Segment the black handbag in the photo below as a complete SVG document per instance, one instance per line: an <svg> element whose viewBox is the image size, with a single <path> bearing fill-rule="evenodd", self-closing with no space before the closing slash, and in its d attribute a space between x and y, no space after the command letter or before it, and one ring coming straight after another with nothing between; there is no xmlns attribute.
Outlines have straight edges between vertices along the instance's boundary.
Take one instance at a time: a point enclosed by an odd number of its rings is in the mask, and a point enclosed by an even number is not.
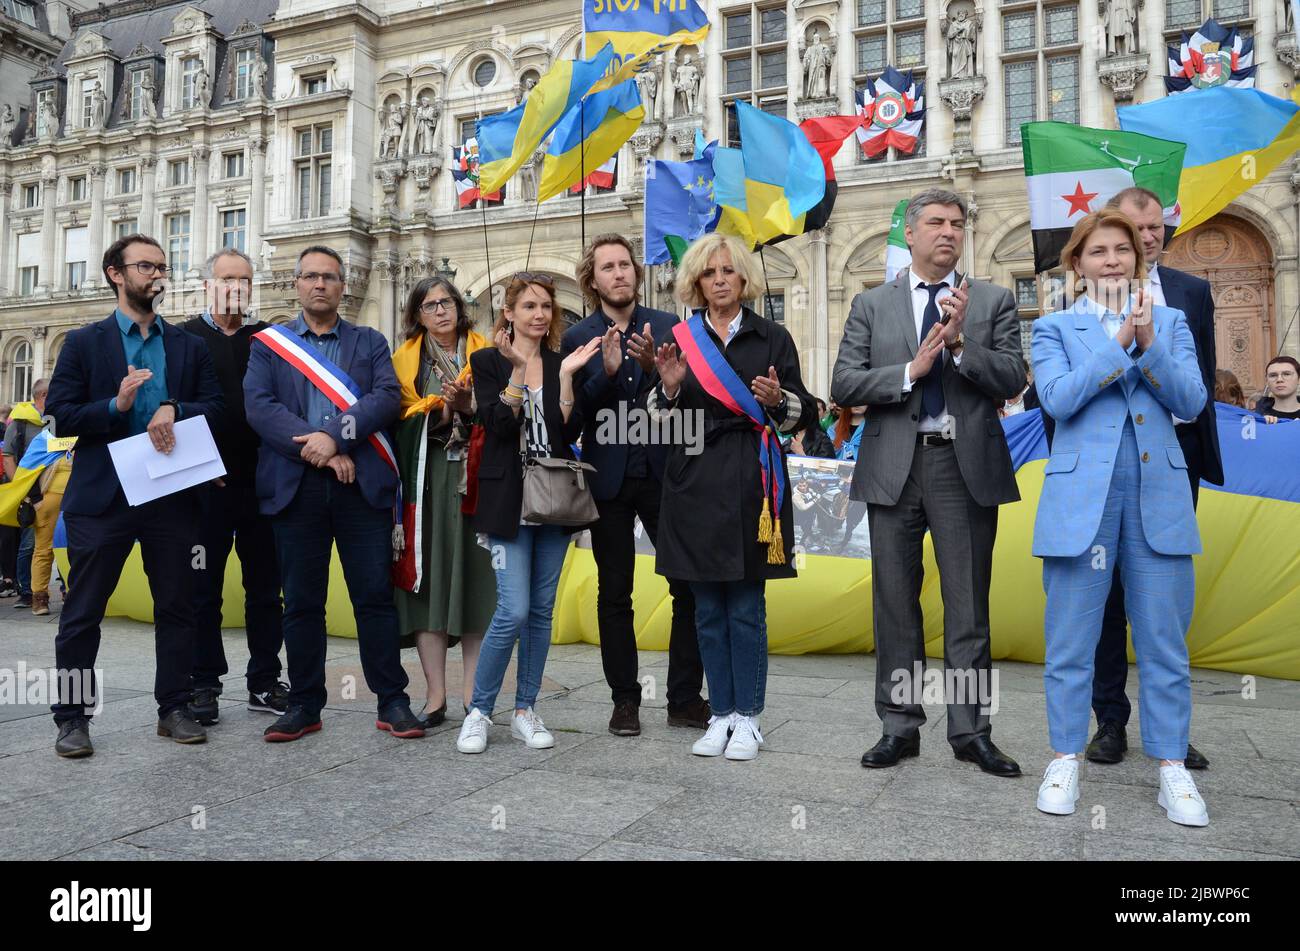
<svg viewBox="0 0 1300 951"><path fill-rule="evenodd" d="M24 530L34 525L36 518L36 510L32 500L29 498L25 498L20 501L16 511L16 518L19 528Z"/></svg>

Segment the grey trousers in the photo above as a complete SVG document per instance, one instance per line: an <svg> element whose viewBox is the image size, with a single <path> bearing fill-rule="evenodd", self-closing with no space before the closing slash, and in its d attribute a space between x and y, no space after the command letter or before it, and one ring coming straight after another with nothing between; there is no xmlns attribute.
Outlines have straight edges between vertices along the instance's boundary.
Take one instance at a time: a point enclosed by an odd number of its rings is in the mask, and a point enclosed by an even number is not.
<svg viewBox="0 0 1300 951"><path fill-rule="evenodd" d="M944 608L944 671L961 673L966 679L954 678L955 684L981 682L986 703L990 668L989 588L998 509L976 504L966 487L952 445L917 446L909 475L896 505L867 505L872 551L873 620L876 656L876 711L883 722L883 734L908 738L916 736L926 719L921 700L918 674L925 662L923 623L920 601L923 577L923 539L928 527L933 541ZM976 736L990 734L989 717L977 691L963 690L949 697L947 707L948 742L958 749Z"/></svg>

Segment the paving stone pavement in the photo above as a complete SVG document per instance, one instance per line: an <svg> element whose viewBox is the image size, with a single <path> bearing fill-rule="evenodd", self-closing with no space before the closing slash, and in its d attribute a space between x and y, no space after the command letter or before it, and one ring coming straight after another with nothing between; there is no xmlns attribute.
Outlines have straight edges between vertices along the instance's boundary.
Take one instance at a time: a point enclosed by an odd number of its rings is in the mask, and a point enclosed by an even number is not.
<svg viewBox="0 0 1300 951"><path fill-rule="evenodd" d="M454 749L461 711L459 651L449 653L450 720L423 740L397 740L375 729L373 699L363 687L355 641L331 639L328 655L330 698L321 732L291 744L266 744L259 737L270 718L245 710L242 677L228 676L218 723L205 746L182 746L155 736L152 627L123 619L105 621L99 666L106 672L105 703L91 730L97 753L89 759L65 762L53 755L54 728L44 705L0 703L0 859L685 859L1297 859L1300 851L1300 683L1257 679L1253 699L1243 699L1240 675L1194 669L1193 741L1211 760L1210 771L1196 775L1212 816L1207 829L1177 827L1156 805L1157 765L1135 751L1117 767L1085 766L1080 807L1073 817L1047 817L1034 808L1038 780L1049 756L1040 666L999 661L1001 687L993 737L1026 771L1022 779L994 779L951 757L941 707L931 707L919 757L891 770L864 771L856 760L880 733L869 699L874 656L772 657L763 728L767 745L754 763L692 757L688 749L699 733L666 725L662 694L644 701L640 738L615 738L606 731L610 705L597 647L553 645L537 709L558 739L554 750L531 752L509 736L507 708L497 715L486 754L466 757ZM36 618L0 603L0 672L52 666L57 617ZM231 669L242 672L247 656L242 630L224 634ZM666 653L642 652L642 675L666 684ZM406 651L413 706L425 696L417 655ZM501 694L509 704L513 680Z"/></svg>

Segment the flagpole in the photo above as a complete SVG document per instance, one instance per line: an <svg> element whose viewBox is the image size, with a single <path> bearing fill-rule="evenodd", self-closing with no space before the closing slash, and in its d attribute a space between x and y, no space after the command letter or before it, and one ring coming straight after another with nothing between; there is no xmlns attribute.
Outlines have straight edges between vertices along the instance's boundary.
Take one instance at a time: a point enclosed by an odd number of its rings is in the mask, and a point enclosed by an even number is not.
<svg viewBox="0 0 1300 951"><path fill-rule="evenodd" d="M581 244L579 256L585 254L586 247L585 230L585 115L584 102L580 101L579 105L580 129L580 222Z"/></svg>
<svg viewBox="0 0 1300 951"><path fill-rule="evenodd" d="M486 198L481 191L481 177L479 181L480 191L478 202L480 207L485 251L485 264L487 277L488 319L487 325L489 337L495 320L493 297L493 282L491 277L490 260L490 246L488 234L486 212ZM475 138L477 142L477 124L481 121L482 117L477 94L475 98L476 113Z"/></svg>

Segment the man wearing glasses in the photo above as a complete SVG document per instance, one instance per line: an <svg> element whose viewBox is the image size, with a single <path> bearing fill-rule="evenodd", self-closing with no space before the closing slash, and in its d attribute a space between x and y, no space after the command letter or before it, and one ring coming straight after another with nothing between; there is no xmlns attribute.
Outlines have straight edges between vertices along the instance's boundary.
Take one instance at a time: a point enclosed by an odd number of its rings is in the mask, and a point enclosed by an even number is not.
<svg viewBox="0 0 1300 951"><path fill-rule="evenodd" d="M255 483L259 439L246 420L242 382L247 369L253 336L268 326L250 313L253 266L249 257L235 248L222 248L203 265L206 311L182 325L206 343L224 396L225 409L213 435L227 471L225 477L201 488L201 537L206 559L200 569L194 607L196 626L191 713L200 724L214 725L219 719L218 700L222 692L221 677L229 672L221 637L224 578L232 542L239 558L245 595L245 629L250 657L246 672L249 710L280 715L287 710L288 686L280 681L281 667L279 653L283 642L279 569L270 522L259 515Z"/></svg>
<svg viewBox="0 0 1300 951"><path fill-rule="evenodd" d="M354 611L363 674L378 703L377 727L401 738L423 737L424 729L409 707L407 676L400 663L398 621L390 574L397 538L393 515L398 485L395 458L384 430L398 417L401 394L386 340L377 330L350 324L337 313L344 291L342 260L334 250L313 245L301 251L294 275L302 312L288 327L271 326L255 335L243 387L248 421L261 439L256 478L261 513L271 519L280 563L284 598L283 633L291 685L286 712L263 733L268 742L291 741L321 729L320 713L327 701L325 608L332 547L336 547Z"/></svg>
<svg viewBox="0 0 1300 951"><path fill-rule="evenodd" d="M158 707L158 734L186 744L205 742L207 733L188 712L195 631L192 600L198 517L198 489L185 490L133 507L126 501L108 450L109 443L146 432L155 450L169 455L176 446L175 421L202 415L215 430L223 409L222 395L209 353L202 341L156 314L169 271L163 250L153 238L134 233L118 240L105 252L102 271L117 293L117 309L107 319L71 332L57 360L46 404L59 437L77 436L76 459L62 502L71 567L69 592L61 614L55 645L57 666L61 673L58 702L52 708L59 731L55 752L68 758L92 755L88 715L99 699L93 673L106 606L134 544L138 541L153 600L156 652L155 695Z"/></svg>

